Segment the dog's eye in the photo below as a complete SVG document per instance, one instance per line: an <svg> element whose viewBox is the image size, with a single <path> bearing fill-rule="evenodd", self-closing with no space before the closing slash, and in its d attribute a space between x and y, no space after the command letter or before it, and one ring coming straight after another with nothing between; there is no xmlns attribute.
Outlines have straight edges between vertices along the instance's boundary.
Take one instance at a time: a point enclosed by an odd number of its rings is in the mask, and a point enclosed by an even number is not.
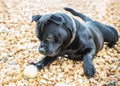
<svg viewBox="0 0 120 86"><path fill-rule="evenodd" d="M46 35L42 35L42 39L46 40L47 36Z"/></svg>
<svg viewBox="0 0 120 86"><path fill-rule="evenodd" d="M43 35L43 40L49 41L53 42L54 40L54 39L53 35Z"/></svg>
<svg viewBox="0 0 120 86"><path fill-rule="evenodd" d="M47 35L46 40L51 41L55 40L54 39L53 36L48 36Z"/></svg>

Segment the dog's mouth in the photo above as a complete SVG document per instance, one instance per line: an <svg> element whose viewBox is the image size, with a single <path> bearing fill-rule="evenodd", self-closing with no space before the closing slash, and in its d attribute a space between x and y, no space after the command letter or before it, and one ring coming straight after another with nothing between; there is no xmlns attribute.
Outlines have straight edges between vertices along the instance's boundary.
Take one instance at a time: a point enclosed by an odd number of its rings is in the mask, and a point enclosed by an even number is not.
<svg viewBox="0 0 120 86"><path fill-rule="evenodd" d="M57 50L53 51L49 51L45 53L42 53L47 56L53 57L59 54L59 53L61 49L61 48L60 46Z"/></svg>

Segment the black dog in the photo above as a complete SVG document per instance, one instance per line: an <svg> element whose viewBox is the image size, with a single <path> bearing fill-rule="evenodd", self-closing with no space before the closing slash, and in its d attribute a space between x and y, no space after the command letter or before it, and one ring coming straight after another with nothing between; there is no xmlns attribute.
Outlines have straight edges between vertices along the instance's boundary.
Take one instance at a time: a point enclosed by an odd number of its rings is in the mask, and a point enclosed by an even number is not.
<svg viewBox="0 0 120 86"><path fill-rule="evenodd" d="M36 23L36 35L40 41L40 43L39 52L45 55L45 58L40 61L37 63L31 63L34 65L39 69L41 69L45 66L50 64L54 61L55 61L58 56L63 56L69 59L75 60L77 61L82 59L83 61L83 66L85 74L89 77L93 77L95 73L95 69L93 65L92 60L94 56L98 51L102 49L103 45L104 42L108 42L108 46L111 47L118 41L118 34L116 30L113 27L102 24L96 21L94 21L82 14L77 12L70 8L63 8L66 10L70 12L74 15L79 17L83 19L86 23L82 24L82 23L75 19L70 17L67 15L63 13L59 13L43 15L36 15L32 17L32 21L35 21Z"/></svg>

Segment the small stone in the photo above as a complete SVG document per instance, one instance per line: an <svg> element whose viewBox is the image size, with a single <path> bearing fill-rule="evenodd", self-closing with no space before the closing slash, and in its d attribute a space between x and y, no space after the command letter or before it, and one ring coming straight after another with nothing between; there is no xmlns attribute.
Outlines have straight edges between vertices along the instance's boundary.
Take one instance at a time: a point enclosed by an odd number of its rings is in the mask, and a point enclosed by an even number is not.
<svg viewBox="0 0 120 86"><path fill-rule="evenodd" d="M37 75L37 67L34 66L34 65L31 65L27 66L24 70L24 75L29 78L35 78Z"/></svg>
<svg viewBox="0 0 120 86"><path fill-rule="evenodd" d="M115 81L111 80L108 84L108 86L115 86Z"/></svg>
<svg viewBox="0 0 120 86"><path fill-rule="evenodd" d="M20 86L24 86L24 82L23 84L22 81L18 81L17 85Z"/></svg>
<svg viewBox="0 0 120 86"><path fill-rule="evenodd" d="M43 78L48 79L48 75L46 73L45 75L44 73Z"/></svg>
<svg viewBox="0 0 120 86"><path fill-rule="evenodd" d="M44 84L48 82L44 79L42 79L38 82L40 83L44 83Z"/></svg>
<svg viewBox="0 0 120 86"><path fill-rule="evenodd" d="M7 86L17 86L13 83L9 83L9 85Z"/></svg>
<svg viewBox="0 0 120 86"><path fill-rule="evenodd" d="M2 58L2 62L5 62L3 63L7 62L8 59L6 58Z"/></svg>
<svg viewBox="0 0 120 86"><path fill-rule="evenodd" d="M21 74L20 76L19 74L17 77L17 80L21 80L22 78Z"/></svg>
<svg viewBox="0 0 120 86"><path fill-rule="evenodd" d="M64 77L64 73L61 73L57 76L60 77Z"/></svg>
<svg viewBox="0 0 120 86"><path fill-rule="evenodd" d="M82 79L78 79L78 82L82 84L83 82L83 80Z"/></svg>
<svg viewBox="0 0 120 86"><path fill-rule="evenodd" d="M17 73L15 71L11 73L11 76L17 76Z"/></svg>
<svg viewBox="0 0 120 86"><path fill-rule="evenodd" d="M12 63L11 61L11 65L17 65L17 63L13 61Z"/></svg>
<svg viewBox="0 0 120 86"><path fill-rule="evenodd" d="M3 57L7 57L7 53L2 53L1 56Z"/></svg>

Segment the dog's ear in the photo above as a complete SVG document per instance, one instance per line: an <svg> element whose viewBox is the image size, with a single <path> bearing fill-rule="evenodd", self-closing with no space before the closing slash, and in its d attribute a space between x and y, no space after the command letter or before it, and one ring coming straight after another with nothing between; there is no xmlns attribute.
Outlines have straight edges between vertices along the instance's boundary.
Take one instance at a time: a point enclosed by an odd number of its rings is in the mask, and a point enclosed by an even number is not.
<svg viewBox="0 0 120 86"><path fill-rule="evenodd" d="M32 16L32 23L33 21L38 22L39 20L42 16L40 15L36 15Z"/></svg>
<svg viewBox="0 0 120 86"><path fill-rule="evenodd" d="M56 24L63 25L61 24L65 23L65 21L63 17L58 14L53 14L52 16L51 14L50 20L56 23Z"/></svg>

